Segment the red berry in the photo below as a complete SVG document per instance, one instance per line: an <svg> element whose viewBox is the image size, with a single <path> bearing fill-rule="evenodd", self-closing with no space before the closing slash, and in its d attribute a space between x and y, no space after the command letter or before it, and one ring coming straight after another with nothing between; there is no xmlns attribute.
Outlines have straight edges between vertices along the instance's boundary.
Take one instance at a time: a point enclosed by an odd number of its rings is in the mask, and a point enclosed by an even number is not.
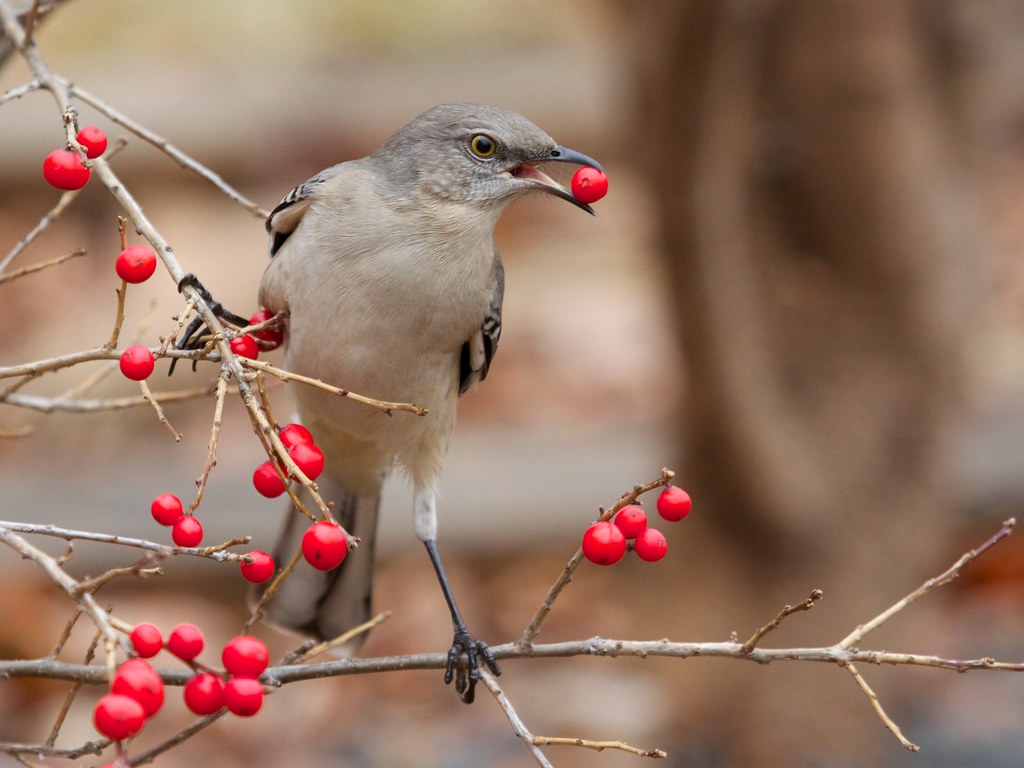
<svg viewBox="0 0 1024 768"><path fill-rule="evenodd" d="M573 196L578 200L584 203L593 203L607 195L608 185L607 176L601 171L592 167L582 167L576 171L571 180L571 188Z"/></svg>
<svg viewBox="0 0 1024 768"><path fill-rule="evenodd" d="M267 460L258 466L254 472L252 480L255 489L262 495L268 498L276 498L285 492L285 485L271 461Z"/></svg>
<svg viewBox="0 0 1024 768"><path fill-rule="evenodd" d="M636 539L634 543L634 550L641 559L650 562L659 560L665 556L668 547L667 542L663 534L659 531L653 528L646 528Z"/></svg>
<svg viewBox="0 0 1024 768"><path fill-rule="evenodd" d="M126 348L120 357L119 366L123 375L130 380L139 381L146 379L152 374L155 366L155 360L151 350L141 345L135 344Z"/></svg>
<svg viewBox="0 0 1024 768"><path fill-rule="evenodd" d="M255 715L262 706L264 696L262 686L255 678L237 677L229 680L224 687L224 704L233 714L246 717Z"/></svg>
<svg viewBox="0 0 1024 768"><path fill-rule="evenodd" d="M77 141L85 148L87 157L91 159L101 156L105 151L108 145L108 140L106 135L100 128L93 126L84 126L78 133L76 137Z"/></svg>
<svg viewBox="0 0 1024 768"><path fill-rule="evenodd" d="M343 530L336 523L326 522L317 522L310 526L303 536L301 546L303 555L307 562L316 569L326 571L336 567L346 558L348 546Z"/></svg>
<svg viewBox="0 0 1024 768"><path fill-rule="evenodd" d="M118 256L115 262L115 270L118 276L127 283L138 284L148 280L155 272L157 265L157 255L150 247L143 245L134 245L124 249Z"/></svg>
<svg viewBox="0 0 1024 768"><path fill-rule="evenodd" d="M238 356L254 360L258 358L259 351L259 347L255 339L250 334L245 335L233 338L229 340L229 345L233 353Z"/></svg>
<svg viewBox="0 0 1024 768"><path fill-rule="evenodd" d="M243 577L249 582L258 584L266 582L274 575L275 569L275 564L273 558L265 552L259 550L255 550L248 553L249 562L243 559L240 563L240 569Z"/></svg>
<svg viewBox="0 0 1024 768"><path fill-rule="evenodd" d="M610 565L619 561L623 556L626 550L626 540L621 530L615 525L608 521L600 521L590 526L585 532L582 539L582 547L585 557L596 564L603 565Z"/></svg>
<svg viewBox="0 0 1024 768"><path fill-rule="evenodd" d="M282 428L279 433L279 437L285 446L290 449L301 443L314 443L313 437L310 431L302 425L297 423L291 423Z"/></svg>
<svg viewBox="0 0 1024 768"><path fill-rule="evenodd" d="M256 637L241 635L233 638L226 643L222 652L222 661L227 672L233 676L258 678L269 665L269 652L264 642Z"/></svg>
<svg viewBox="0 0 1024 768"><path fill-rule="evenodd" d="M203 529L200 521L191 515L184 515L176 520L172 528L172 539L177 546L182 547L198 547L202 540L203 534Z"/></svg>
<svg viewBox="0 0 1024 768"><path fill-rule="evenodd" d="M255 332L251 335L262 341L267 343L266 349L270 350L278 347L283 342L284 338L283 330L271 330L270 329ZM265 322L274 316L274 313L264 309L257 312L252 315L249 320L249 325L256 325Z"/></svg>
<svg viewBox="0 0 1024 768"><path fill-rule="evenodd" d="M161 678L148 662L137 658L124 662L116 671L111 687L112 693L125 695L136 700L142 705L146 717L151 717L157 713L164 703L164 686Z"/></svg>
<svg viewBox="0 0 1024 768"><path fill-rule="evenodd" d="M634 539L642 533L646 528L648 523L646 514L641 507L634 505L629 505L622 508L616 515L614 519L614 523L621 531L626 539Z"/></svg>
<svg viewBox="0 0 1024 768"><path fill-rule="evenodd" d="M657 510L664 519L672 522L679 521L686 517L691 512L692 502L690 496L685 490L676 486L667 486L659 496L657 500Z"/></svg>
<svg viewBox="0 0 1024 768"><path fill-rule="evenodd" d="M224 685L220 678L210 673L201 673L192 678L185 684L183 692L184 702L189 710L198 715L205 715L212 714L220 710L224 705Z"/></svg>
<svg viewBox="0 0 1024 768"><path fill-rule="evenodd" d="M163 640L160 632L158 628L152 624L146 623L140 623L135 626L130 635L130 639L133 647L138 656L142 658L150 658L159 653L163 646Z"/></svg>
<svg viewBox="0 0 1024 768"><path fill-rule="evenodd" d="M133 736L141 730L145 722L145 712L142 705L133 698L120 694L107 694L98 701L93 712L93 721L98 731L109 739L120 740Z"/></svg>
<svg viewBox="0 0 1024 768"><path fill-rule="evenodd" d="M154 498L151 504L151 515L160 525L171 526L183 515L183 507L179 498L175 495L168 493L163 493Z"/></svg>
<svg viewBox="0 0 1024 768"><path fill-rule="evenodd" d="M66 148L52 151L45 159L43 165L43 174L46 181L52 186L61 190L75 190L80 189L88 183L92 171L83 165L82 157L76 152Z"/></svg>
<svg viewBox="0 0 1024 768"><path fill-rule="evenodd" d="M197 657L204 647L204 638L201 631L194 624L183 623L176 626L169 635L166 645L169 651L183 661L191 661Z"/></svg>
<svg viewBox="0 0 1024 768"><path fill-rule="evenodd" d="M320 475L324 468L325 460L323 453L318 447L311 443L299 443L290 449L289 453L292 459L301 470L310 480L314 480Z"/></svg>

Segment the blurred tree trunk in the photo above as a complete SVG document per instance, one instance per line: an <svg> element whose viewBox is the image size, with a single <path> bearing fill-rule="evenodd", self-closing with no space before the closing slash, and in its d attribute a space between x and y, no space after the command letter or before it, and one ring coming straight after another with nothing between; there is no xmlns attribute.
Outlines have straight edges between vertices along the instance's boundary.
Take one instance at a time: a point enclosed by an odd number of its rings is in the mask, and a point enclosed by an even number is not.
<svg viewBox="0 0 1024 768"><path fill-rule="evenodd" d="M629 146L653 178L679 336L689 373L680 430L686 456L684 480L750 586L747 622L754 621L822 586L828 607L805 619L800 641L832 642L947 565L951 502L946 481L946 452L964 381L962 355L973 301L987 254L979 233L954 111L948 103L935 24L925 23L924 6L901 0L647 2L630 21L638 25L635 78L639 118ZM863 759L872 746L898 750L861 698L822 697L823 687L850 682L818 679L810 708L782 703L746 670L751 689L727 695L728 729L745 734L747 743L730 745L740 765L800 765L800 755L840 756L840 741ZM859 706L864 728L835 725ZM921 629L923 616L903 619Z"/></svg>

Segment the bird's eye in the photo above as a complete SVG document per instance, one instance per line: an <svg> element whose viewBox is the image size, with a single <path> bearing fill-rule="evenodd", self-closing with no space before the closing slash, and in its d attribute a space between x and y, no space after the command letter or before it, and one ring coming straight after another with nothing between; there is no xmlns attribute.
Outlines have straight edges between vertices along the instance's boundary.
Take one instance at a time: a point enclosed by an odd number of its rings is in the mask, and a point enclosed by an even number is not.
<svg viewBox="0 0 1024 768"><path fill-rule="evenodd" d="M469 145L472 152L477 158L490 158L495 154L497 147L497 143L490 137L484 134L476 134L471 139Z"/></svg>

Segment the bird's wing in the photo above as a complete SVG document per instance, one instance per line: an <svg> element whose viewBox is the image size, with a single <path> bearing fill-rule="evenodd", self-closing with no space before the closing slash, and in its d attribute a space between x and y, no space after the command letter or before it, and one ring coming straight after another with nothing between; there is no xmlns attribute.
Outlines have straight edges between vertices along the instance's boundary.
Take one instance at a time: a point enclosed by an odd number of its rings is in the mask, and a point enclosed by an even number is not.
<svg viewBox="0 0 1024 768"><path fill-rule="evenodd" d="M496 282L491 301L480 328L463 345L460 358L460 382L459 395L463 394L485 378L497 348L501 332L501 316L504 286L504 270L500 255L495 248L495 270Z"/></svg>
<svg viewBox="0 0 1024 768"><path fill-rule="evenodd" d="M336 173L338 165L324 170L291 190L272 211L266 220L266 227L271 239L270 244L270 257L274 256L299 224L310 205L318 189Z"/></svg>

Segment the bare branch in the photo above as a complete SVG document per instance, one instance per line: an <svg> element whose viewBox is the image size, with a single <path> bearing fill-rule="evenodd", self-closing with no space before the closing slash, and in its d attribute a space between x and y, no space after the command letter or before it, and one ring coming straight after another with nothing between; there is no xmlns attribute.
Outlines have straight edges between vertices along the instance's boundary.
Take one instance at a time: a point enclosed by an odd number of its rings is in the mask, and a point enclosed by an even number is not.
<svg viewBox="0 0 1024 768"><path fill-rule="evenodd" d="M772 621L756 630L743 646L745 652L749 653L763 637L780 625L783 620L794 613L810 610L823 595L822 590L816 589L811 592L809 597L795 606L787 605L776 615Z"/></svg>
<svg viewBox="0 0 1024 768"><path fill-rule="evenodd" d="M859 626L839 643L839 647L846 649L856 646L866 635L883 624L890 618L933 589L946 585L958 577L963 568L1003 539L1010 535L1016 523L1013 517L1004 522L997 532L977 548L969 551L960 557L955 563L942 573L929 580L865 624Z"/></svg>
<svg viewBox="0 0 1024 768"><path fill-rule="evenodd" d="M920 747L906 739L898 725L892 720L884 710L876 694L852 663L844 665L863 692L867 695L873 709L886 728L892 732L902 745L910 751L915 752L919 751Z"/></svg>
<svg viewBox="0 0 1024 768"><path fill-rule="evenodd" d="M512 726L515 733L528 747L538 764L544 768L554 768L535 742L534 737L520 717L495 679L487 670L482 670L481 675L481 680L495 698Z"/></svg>
<svg viewBox="0 0 1024 768"><path fill-rule="evenodd" d="M13 394L0 396L0 402L45 413L61 412L76 413L87 413L120 410L147 405L151 402L141 395L93 399L82 399ZM213 393L210 387L185 390L151 393L152 401L163 404L208 397Z"/></svg>
<svg viewBox="0 0 1024 768"><path fill-rule="evenodd" d="M275 377L286 383L292 381L317 388L340 397L344 397L380 410L385 414L389 414L394 411L404 411L420 416L426 415L429 410L410 403L403 403L383 401L370 397L358 394L342 388L327 384L323 381L291 372L261 361L241 358L242 365L248 368L266 373Z"/></svg>
<svg viewBox="0 0 1024 768"><path fill-rule="evenodd" d="M70 93L96 109L114 122L138 136L166 154L183 168L193 172L216 187L229 198L262 219L269 217L269 211L262 208L256 203L250 200L227 183L222 177L191 157L162 137L141 125L104 102L96 96L73 84L67 84Z"/></svg>
<svg viewBox="0 0 1024 768"><path fill-rule="evenodd" d="M0 274L0 284L20 278L51 267L59 265L73 258L84 256L87 252L83 249L79 249L51 259L21 268L5 274Z"/></svg>
<svg viewBox="0 0 1024 768"><path fill-rule="evenodd" d="M192 548L172 546L146 540L117 535L75 530L44 524L33 524L5 521L0 520L0 532L5 530L20 533L43 535L69 540L84 540L137 548L152 551L163 557L180 554L207 558L222 562L240 562L244 555L223 551L225 547L248 543L248 537L236 538L222 544L205 547Z"/></svg>

